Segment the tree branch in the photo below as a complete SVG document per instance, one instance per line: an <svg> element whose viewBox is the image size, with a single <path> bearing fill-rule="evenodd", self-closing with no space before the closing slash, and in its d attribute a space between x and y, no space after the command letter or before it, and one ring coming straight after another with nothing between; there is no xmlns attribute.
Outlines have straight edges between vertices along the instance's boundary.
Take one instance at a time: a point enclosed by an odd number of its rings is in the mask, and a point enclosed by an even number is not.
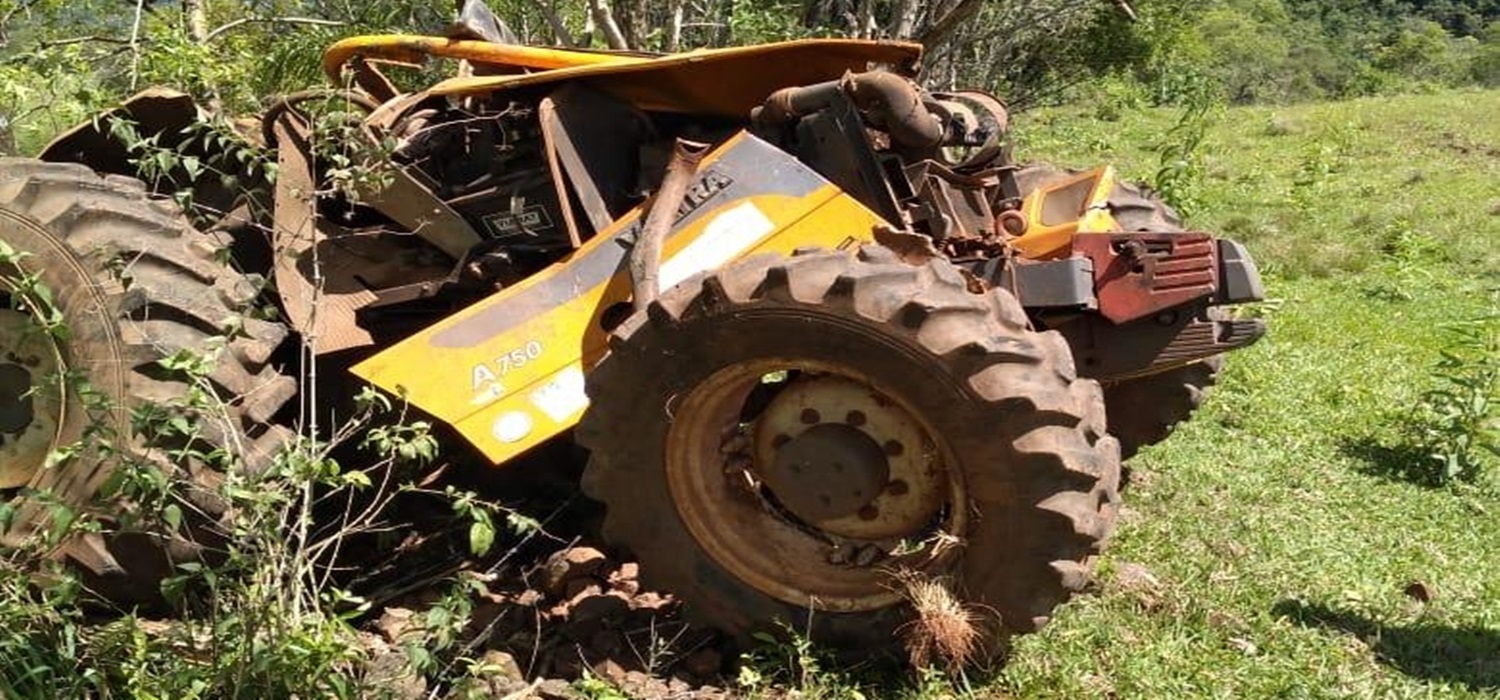
<svg viewBox="0 0 1500 700"><path fill-rule="evenodd" d="M590 13L604 33L610 48L618 50L629 50L630 47L604 0L589 0L589 9Z"/></svg>
<svg viewBox="0 0 1500 700"><path fill-rule="evenodd" d="M933 23L926 31L922 32L918 40L925 46L930 48L937 44L947 41L960 25L977 14L982 7L982 0L961 0L959 3Z"/></svg>
<svg viewBox="0 0 1500 700"><path fill-rule="evenodd" d="M140 32L146 0L137 0L134 15L129 45L131 55L130 70L130 84L131 90L136 90L139 74L139 63L140 55L139 50Z"/></svg>
<svg viewBox="0 0 1500 700"><path fill-rule="evenodd" d="M552 7L544 4L539 0L533 0L533 4L543 16L559 43L566 48L575 48L577 44L574 38Z"/></svg>
<svg viewBox="0 0 1500 700"><path fill-rule="evenodd" d="M345 26L346 22L314 18L289 16L287 17L250 17L238 19L227 23L207 33L201 42L205 44L213 42L215 39L232 30L247 24L256 23L263 24L267 23L276 24L295 24L336 27Z"/></svg>

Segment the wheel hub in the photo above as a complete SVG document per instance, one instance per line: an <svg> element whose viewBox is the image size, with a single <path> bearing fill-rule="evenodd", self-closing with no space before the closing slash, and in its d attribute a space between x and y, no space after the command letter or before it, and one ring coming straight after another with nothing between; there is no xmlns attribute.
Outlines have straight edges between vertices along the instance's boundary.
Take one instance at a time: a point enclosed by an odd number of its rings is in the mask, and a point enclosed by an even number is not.
<svg viewBox="0 0 1500 700"><path fill-rule="evenodd" d="M800 607L847 612L876 609L896 604L903 594L891 584L891 570L928 570L949 565L953 551L939 545L968 527L967 509L950 505L967 503L963 487L946 466L950 457L909 409L874 382L836 365L769 358L728 367L699 382L673 406L676 418L667 436L666 484L679 517L708 555L731 575L763 593Z"/></svg>
<svg viewBox="0 0 1500 700"><path fill-rule="evenodd" d="M942 462L920 422L892 400L860 381L831 374L796 380L774 397L755 425L756 471L779 501L791 514L826 532L840 537L874 540L906 537L925 531L950 497Z"/></svg>
<svg viewBox="0 0 1500 700"><path fill-rule="evenodd" d="M799 518L815 524L851 515L870 503L882 490L889 479L889 463L880 445L857 428L843 424L825 423L813 426L778 449L774 461L762 472L762 476L784 506Z"/></svg>
<svg viewBox="0 0 1500 700"><path fill-rule="evenodd" d="M0 490L24 486L44 463L57 437L63 411L61 365L56 347L46 335L35 327L30 316L13 310L0 309Z"/></svg>
<svg viewBox="0 0 1500 700"><path fill-rule="evenodd" d="M31 375L23 366L11 363L0 363L0 434L18 434L32 423L33 410L33 402L30 395Z"/></svg>

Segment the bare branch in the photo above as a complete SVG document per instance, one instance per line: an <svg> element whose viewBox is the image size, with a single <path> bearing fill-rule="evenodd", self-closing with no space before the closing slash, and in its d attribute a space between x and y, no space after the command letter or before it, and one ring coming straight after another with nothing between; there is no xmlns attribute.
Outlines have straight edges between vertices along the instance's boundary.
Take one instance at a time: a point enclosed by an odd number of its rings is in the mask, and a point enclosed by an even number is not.
<svg viewBox="0 0 1500 700"><path fill-rule="evenodd" d="M129 43L131 55L130 74L130 85L132 90L136 89L139 75L139 63L140 55L139 48L140 32L146 0L137 0Z"/></svg>
<svg viewBox="0 0 1500 700"><path fill-rule="evenodd" d="M937 20L919 37L920 43L930 48L948 40L951 36L963 23L977 14L982 7L982 0L962 0Z"/></svg>
<svg viewBox="0 0 1500 700"><path fill-rule="evenodd" d="M138 43L135 38L124 38L96 35L87 35L67 38L38 41L35 46L38 50L85 43L105 43L127 45Z"/></svg>
<svg viewBox="0 0 1500 700"><path fill-rule="evenodd" d="M189 36L198 44L205 44L208 31L207 26L206 9L204 5L205 0L182 0L183 11L187 18Z"/></svg>
<svg viewBox="0 0 1500 700"><path fill-rule="evenodd" d="M345 26L346 22L314 18L289 16L287 17L246 17L229 22L207 33L202 42L206 44L212 42L222 35L232 30L247 24L296 24L335 27Z"/></svg>
<svg viewBox="0 0 1500 700"><path fill-rule="evenodd" d="M533 4L542 15L560 44L565 47L572 48L577 46L575 39L552 7L544 4L539 0L533 0Z"/></svg>
<svg viewBox="0 0 1500 700"><path fill-rule="evenodd" d="M609 6L602 0L589 0L589 9L590 13L604 33L610 48L618 50L629 50L629 45L610 11Z"/></svg>

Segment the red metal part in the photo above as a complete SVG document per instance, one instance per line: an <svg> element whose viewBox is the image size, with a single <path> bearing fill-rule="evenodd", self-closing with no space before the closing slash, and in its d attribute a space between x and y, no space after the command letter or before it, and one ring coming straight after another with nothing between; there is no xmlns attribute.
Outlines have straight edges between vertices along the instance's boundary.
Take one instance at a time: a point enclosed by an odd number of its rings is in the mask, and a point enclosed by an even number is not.
<svg viewBox="0 0 1500 700"><path fill-rule="evenodd" d="M1100 313L1114 323L1126 323L1213 294L1218 286L1216 248L1213 236L1202 233L1174 233L1141 232L1121 233L1079 234L1073 238L1073 250L1090 258L1093 262L1095 287Z"/></svg>

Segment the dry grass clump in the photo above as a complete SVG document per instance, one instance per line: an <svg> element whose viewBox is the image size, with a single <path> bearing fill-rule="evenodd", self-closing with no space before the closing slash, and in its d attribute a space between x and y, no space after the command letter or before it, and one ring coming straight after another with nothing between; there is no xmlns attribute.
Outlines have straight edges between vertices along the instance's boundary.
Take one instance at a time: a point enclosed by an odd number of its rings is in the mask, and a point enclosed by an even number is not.
<svg viewBox="0 0 1500 700"><path fill-rule="evenodd" d="M951 592L945 579L935 578L913 571L903 571L896 575L903 588L903 593L916 612L916 618L904 625L900 631L912 665L918 669L940 664L951 672L957 672L976 659L981 643L980 615L967 607Z"/></svg>

